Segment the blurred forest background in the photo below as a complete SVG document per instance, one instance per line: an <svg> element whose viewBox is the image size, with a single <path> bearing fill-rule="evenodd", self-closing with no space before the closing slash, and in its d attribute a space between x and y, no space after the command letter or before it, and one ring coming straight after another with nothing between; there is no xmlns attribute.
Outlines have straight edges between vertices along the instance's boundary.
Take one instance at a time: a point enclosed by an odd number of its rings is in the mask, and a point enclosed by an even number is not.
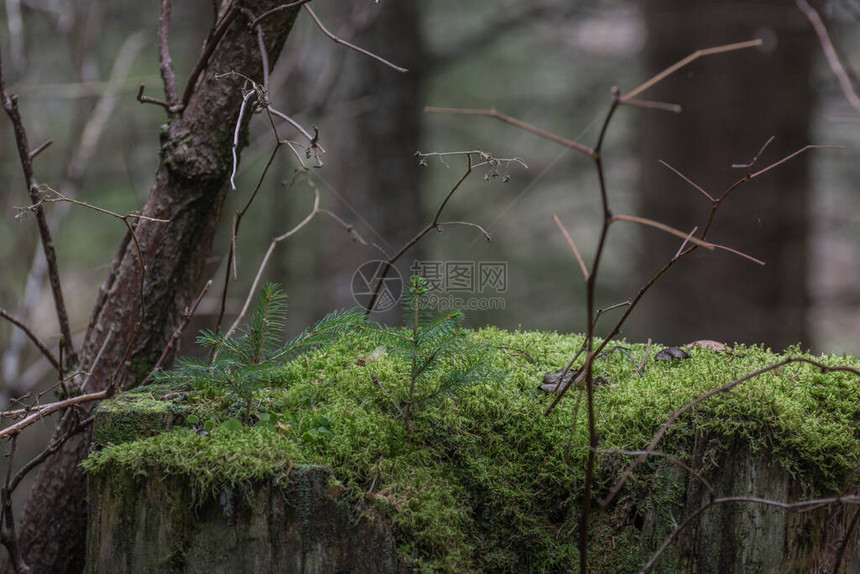
<svg viewBox="0 0 860 574"><path fill-rule="evenodd" d="M699 338L764 344L780 349L795 343L817 351L860 353L860 169L860 114L848 105L811 26L794 1L655 0L647 3L622 1L318 0L313 6L331 31L410 70L403 75L329 41L303 12L270 81L272 104L308 127L318 127L326 165L309 173L325 207L353 225L369 245L358 244L332 219L320 216L278 247L264 277L282 284L290 297L289 327L294 333L332 309L353 306L352 277L361 263L381 257L374 243L393 253L431 219L440 202L464 171L464 158L457 156L420 166L414 153L479 149L501 157L522 157L529 169L511 165L507 183L478 169L453 198L443 219L477 222L494 237L489 243L473 227L449 226L423 240L410 256L423 261L506 262L507 282L504 310L466 312L468 325L584 332L584 285L573 255L551 217L557 214L590 262L601 222L596 176L589 158L490 118L424 113L425 106L492 108L591 146L617 86L625 92L696 49L762 37L762 47L699 60L642 97L681 104L682 114L622 107L611 127L603 154L613 210L643 215L686 230L703 225L711 203L657 160L664 160L716 196L747 172L732 165L749 162L772 135L776 138L756 165L765 166L809 144L844 145L844 150L810 150L739 190L726 205L710 238L767 261L765 268L726 253L700 252L677 267L643 301L622 333L629 339L679 345ZM147 96L162 97L156 45L157 5L124 1L6 0L0 28L6 89L17 94L32 146L54 141L36 160L37 178L66 195L124 214L142 207L159 161L159 128L167 120L161 107L136 102L138 87L145 83ZM17 220L15 207L28 204L9 122L0 119L0 306L29 323L43 340L56 347L57 326L32 216ZM126 229L121 221L65 203L48 206L74 332L82 334L108 266ZM270 239L299 223L313 207L313 189L297 174L298 162L284 149L246 218L238 239L238 279L229 286L228 319L239 311ZM613 226L599 286L598 308L628 299L680 247L678 239L630 224ZM200 328L213 328L225 277L232 213L245 204L272 150L272 137L260 115L251 122L251 136L206 274L215 281L187 333L181 352L193 352L192 338ZM0 322L0 385L7 400L40 386L52 369L9 322ZM173 3L172 55L179 80L187 77L212 20L212 3L197 0ZM860 63L860 2L837 0L818 5L849 62Z"/></svg>

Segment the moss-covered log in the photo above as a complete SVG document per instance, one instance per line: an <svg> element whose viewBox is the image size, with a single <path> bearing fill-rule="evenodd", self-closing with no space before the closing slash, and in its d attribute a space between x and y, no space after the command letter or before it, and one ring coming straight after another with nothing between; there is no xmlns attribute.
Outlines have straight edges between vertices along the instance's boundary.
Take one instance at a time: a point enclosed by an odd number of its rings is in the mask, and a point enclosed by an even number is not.
<svg viewBox="0 0 860 574"><path fill-rule="evenodd" d="M283 365L252 369L247 374L255 389L250 396L211 381L151 385L103 406L111 423L97 425L93 441L99 450L85 462L90 478L91 529L88 553L92 573L107 559L129 564L145 554L154 571L217 571L225 556L207 549L208 540L222 540L230 556L240 556L236 569L259 563L259 572L334 572L342 564L350 571L529 572L575 572L578 564L576 537L587 436L574 389L550 416L543 416L549 397L538 389L545 375L563 367L582 342L582 337L485 329L465 335L484 344L487 377L417 406L408 426L398 405L407 395L408 361L367 346L360 334L348 333L328 348ZM747 497L787 503L850 492L857 487L856 467L860 456L858 377L848 372L823 373L809 364L789 364L709 398L674 422L658 447L659 455L639 467L616 500L590 520L590 563L596 573L638 572L678 525L697 513L656 562L658 572L810 572L830 564L847 537L841 572L857 572L858 530L846 535L856 506L834 504L799 514L749 500L720 504L698 512L715 497ZM628 451L641 450L674 411L694 398L781 358L762 348L689 349L690 359L650 361L639 371L644 345L628 345L594 363L602 382L594 397L600 441L595 494L604 496L632 458ZM815 357L822 365L859 367L857 358ZM287 547L306 570L280 570ZM163 412L164 431L153 435L151 421L156 412ZM312 549L317 545L338 547L335 557Z"/></svg>

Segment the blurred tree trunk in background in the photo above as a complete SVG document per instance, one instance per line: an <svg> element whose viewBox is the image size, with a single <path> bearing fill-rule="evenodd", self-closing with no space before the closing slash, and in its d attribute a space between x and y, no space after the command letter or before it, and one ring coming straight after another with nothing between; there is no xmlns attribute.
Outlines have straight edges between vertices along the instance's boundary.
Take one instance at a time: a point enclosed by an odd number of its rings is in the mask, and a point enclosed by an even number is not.
<svg viewBox="0 0 860 574"><path fill-rule="evenodd" d="M184 110L168 124L162 137L161 162L143 214L149 217L169 220L169 224L142 219L136 227L134 242L127 237L119 249L96 304L81 353L79 369L85 374L85 388L72 391L95 392L114 384L120 390L140 384L154 366L186 309L201 289L200 277L219 218L232 166L232 141L242 99L242 79L217 77L226 70L262 83L262 61L256 35L248 32L248 14L261 14L279 3L268 0L248 0L242 5L248 12L237 14L213 51ZM59 450L42 464L31 490L18 531L18 549L32 572L58 574L80 572L84 565L87 508L84 476L79 464L89 451L89 431L74 434ZM275 64L300 7L274 13L261 23L271 68ZM52 437L58 441L96 408L93 402L64 413ZM2 572L15 571L6 552ZM145 278L141 277L139 253L147 270ZM243 116L245 130L250 114Z"/></svg>
<svg viewBox="0 0 860 574"><path fill-rule="evenodd" d="M645 98L678 103L685 109L680 117L654 111L636 110L642 163L640 214L689 232L697 224L701 233L711 205L706 197L658 163L661 158L716 197L747 172L730 166L750 161L770 136L776 137L755 166L761 168L809 144L811 110L815 102L810 75L817 44L810 27L792 1L658 0L643 7L648 37L644 57L647 74L654 74L698 49L761 37L765 42L761 48L702 58L646 93ZM638 312L635 336L649 336L662 343L679 344L706 338L728 342L763 343L779 350L798 341L808 346L806 318L808 299L805 278L808 266L807 213L810 190L808 154L802 154L765 175L738 188L721 207L708 239L740 250L766 262L764 268L728 253L698 251L665 276L646 297ZM650 229L642 231L643 252L638 255L640 277L649 277L676 253L681 241Z"/></svg>
<svg viewBox="0 0 860 574"><path fill-rule="evenodd" d="M426 224L419 190L421 173L414 154L419 148L422 136L424 48L420 22L421 2L397 1L384 3L377 7L374 20L356 35L355 43L408 69L409 73L398 73L361 54L348 52L332 97L337 103L333 108L347 111L342 120L328 122L328 176L337 193L337 211L353 224L369 245L360 246L333 224L321 226L323 253L316 276L321 283L318 310L321 314L335 307L350 307L355 305L351 290L353 274L362 263L385 257L370 244L376 243L392 256ZM411 260L417 259L422 245L416 245L398 265L402 278L407 279ZM399 306L391 313L373 317L397 321L400 315Z"/></svg>

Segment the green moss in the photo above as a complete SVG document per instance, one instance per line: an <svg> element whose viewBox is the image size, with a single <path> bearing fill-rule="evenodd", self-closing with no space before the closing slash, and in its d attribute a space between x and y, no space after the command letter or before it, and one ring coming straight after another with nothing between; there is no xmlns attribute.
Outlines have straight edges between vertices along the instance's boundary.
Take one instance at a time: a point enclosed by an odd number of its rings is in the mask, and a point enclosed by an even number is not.
<svg viewBox="0 0 860 574"><path fill-rule="evenodd" d="M547 418L543 415L550 398L537 389L544 374L560 370L578 350L583 337L485 328L469 335L487 344L487 363L494 375L416 410L413 433L399 417L391 395L404 392L410 366L390 354L375 360L361 338L350 335L290 363L258 373L252 400L254 426L219 425L237 412L228 393L189 392L170 403L213 427L205 437L188 423L153 436L145 430L135 442L125 442L132 427L121 429L124 440L104 440L109 446L83 463L89 472L144 475L153 470L188 477L200 497L259 480L289 481L291 467L302 464L330 466L339 486L358 509L371 506L392 517L400 552L421 571L554 571L567 569L577 559L575 527L587 445L584 407L572 432L576 391L572 391ZM753 449L767 449L811 493L840 489L860 457L858 378L846 373L821 374L813 366L796 363L757 377L694 407L673 425L659 448L687 460L695 437L710 436L714 450L743 441ZM673 411L698 396L780 358L766 349L751 347L724 354L695 347L689 360L648 362L642 374L636 373L644 345L624 345L596 362L596 374L604 379L594 397L602 449L642 449ZM620 500L616 512L666 516L683 496L683 489L649 463L627 488L651 493L655 509L637 509ZM603 571L624 571L639 566L648 549L636 547L629 527L610 524L612 514L604 514L594 523L594 543L604 548L613 543L625 549L607 558ZM598 457L598 495L612 483L630 459L609 452ZM117 400L156 410L160 394L144 388ZM860 366L857 358L817 357L828 365ZM370 375L375 375L387 392L382 392ZM669 528L668 518L654 528Z"/></svg>
<svg viewBox="0 0 860 574"><path fill-rule="evenodd" d="M102 403L99 408L99 414L94 425L92 443L98 447L140 440L142 438L160 434L166 429L183 420L185 407L163 398L173 396L168 393L180 396L175 389L170 389L163 385L153 385L139 391L118 396L113 400Z"/></svg>

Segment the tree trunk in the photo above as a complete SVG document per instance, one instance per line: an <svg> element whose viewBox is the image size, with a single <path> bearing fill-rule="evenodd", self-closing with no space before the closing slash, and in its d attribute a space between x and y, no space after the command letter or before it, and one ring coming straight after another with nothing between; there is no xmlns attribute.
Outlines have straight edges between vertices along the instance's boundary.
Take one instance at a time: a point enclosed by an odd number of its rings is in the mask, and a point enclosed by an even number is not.
<svg viewBox="0 0 860 574"><path fill-rule="evenodd" d="M340 197L360 213L359 229L365 240L380 246L390 255L394 254L426 224L420 193L420 168L414 154L420 147L422 127L422 97L424 48L420 24L420 1L381 4L372 24L356 36L356 43L372 52L388 57L397 64L409 69L409 73L398 73L361 54L348 54L334 92L339 101L364 103L360 111L338 123L335 140L329 148L329 160L336 164L333 181ZM355 305L351 290L353 274L364 262L384 258L377 249L356 244L344 233L331 231L331 227L325 225L324 255L317 273L324 286L329 307L350 307ZM410 263L419 256L422 245L418 244L398 263L397 268L404 279L408 278ZM400 305L388 313L374 314L374 320L400 321ZM340 208L350 220L358 220L348 210Z"/></svg>
<svg viewBox="0 0 860 574"><path fill-rule="evenodd" d="M155 364L187 306L200 289L200 275L219 217L232 167L231 146L242 100L243 75L262 83L262 61L255 34L249 28L248 14L259 15L281 3L274 0L245 0L213 52L185 109L163 130L161 162L143 215L171 221L164 223L142 220L136 228L134 240L123 241L95 307L81 357L85 393L101 390L115 382L120 390L139 384ZM19 549L33 572L68 573L83 570L86 522L85 478L78 465L88 452L89 433L79 433L42 465L32 488L18 532ZM261 22L270 66L277 60L299 8L279 11ZM62 436L96 406L91 403L76 413L67 412L55 430L54 439ZM247 109L243 123L245 129L251 112ZM7 559L2 571L13 571ZM141 276L141 254L146 272Z"/></svg>
<svg viewBox="0 0 860 574"><path fill-rule="evenodd" d="M816 48L814 36L794 3L775 0L755 2L732 0L660 0L644 8L648 34L645 58L648 72L654 74L698 49L761 37L766 41L761 48L704 57L647 92L647 99L680 103L685 109L680 117L640 109L639 136L642 151L641 214L689 232L697 224L701 233L711 201L657 162L663 159L716 197L747 172L730 166L750 161L770 136L776 137L756 164L759 169L807 145L814 95L809 77ZM666 343L679 344L698 339L763 343L779 350L800 340L808 345L806 317L808 298L806 285L809 181L808 154L802 154L752 182L743 185L721 206L708 239L740 250L766 262L764 268L725 252L697 252L664 277L646 297L638 312L639 334ZM650 276L678 250L679 239L646 229L642 231L641 276Z"/></svg>

